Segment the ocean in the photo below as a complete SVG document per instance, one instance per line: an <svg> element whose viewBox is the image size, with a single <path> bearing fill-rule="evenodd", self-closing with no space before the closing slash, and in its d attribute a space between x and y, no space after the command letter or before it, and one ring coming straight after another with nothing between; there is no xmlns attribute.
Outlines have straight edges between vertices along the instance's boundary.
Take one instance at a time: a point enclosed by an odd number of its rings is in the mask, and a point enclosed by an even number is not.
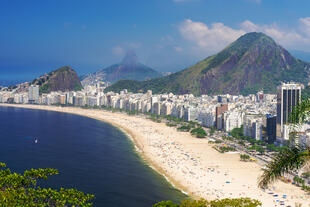
<svg viewBox="0 0 310 207"><path fill-rule="evenodd" d="M59 175L52 176L46 181L40 182L41 186L59 189L60 187L71 188L75 188L86 193L94 194L96 197L93 202L95 207L149 207L158 202L164 200L170 200L178 202L188 197L169 184L166 179L151 168L142 160L136 152L133 144L122 131L109 124L96 120L81 116L56 112L6 107L0 107L0 162L5 162L11 170L21 173L25 170L33 168L54 168L59 170ZM34 139L39 139L36 144Z"/></svg>

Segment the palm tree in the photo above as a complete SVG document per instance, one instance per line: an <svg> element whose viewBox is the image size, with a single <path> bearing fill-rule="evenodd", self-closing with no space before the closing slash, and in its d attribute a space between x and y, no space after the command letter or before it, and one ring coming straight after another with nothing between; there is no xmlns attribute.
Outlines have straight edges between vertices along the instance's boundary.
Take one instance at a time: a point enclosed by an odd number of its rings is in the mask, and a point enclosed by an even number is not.
<svg viewBox="0 0 310 207"><path fill-rule="evenodd" d="M286 173L290 173L303 167L310 161L310 147L293 146L289 146L289 147L283 150L276 155L271 162L269 162L263 170L263 173L259 180L258 186L262 188L266 188L270 184L276 180L277 180ZM310 100L305 100L295 107L290 115L290 123L295 127L307 121L310 117ZM295 134L297 133L292 133Z"/></svg>

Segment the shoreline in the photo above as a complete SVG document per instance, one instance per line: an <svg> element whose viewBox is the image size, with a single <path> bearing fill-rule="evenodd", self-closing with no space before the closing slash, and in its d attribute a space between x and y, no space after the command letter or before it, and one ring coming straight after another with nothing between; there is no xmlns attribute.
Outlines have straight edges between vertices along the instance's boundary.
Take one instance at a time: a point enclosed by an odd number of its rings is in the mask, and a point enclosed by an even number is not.
<svg viewBox="0 0 310 207"><path fill-rule="evenodd" d="M279 182L269 189L280 196L276 198L269 194L269 191L264 192L257 188L256 182L260 171L260 166L255 163L243 163L239 161L239 155L225 154L218 153L216 150L212 149L212 145L208 144L207 139L199 139L192 137L189 133L178 132L173 128L167 126L161 123L155 123L151 121L140 117L132 116L116 112L114 113L101 110L74 108L76 107L65 107L34 105L26 105L0 104L0 106L42 110L68 113L83 116L101 121L110 124L119 129L131 140L138 154L150 167L163 176L174 187L191 197L196 199L203 198L207 199L248 197L259 200L264 204L261 206L281 206L275 200L283 200L281 194L289 195L284 204L294 206L295 203L301 203L306 206L310 204L310 196L295 186Z"/></svg>
<svg viewBox="0 0 310 207"><path fill-rule="evenodd" d="M88 116L84 114L80 113L76 113L72 111L58 110L61 109L66 109L64 108L74 109L85 110L85 111L89 110L96 111L98 109L85 109L73 107L48 106L40 105L36 105L14 104L2 104L1 102L0 106L18 108L30 109L35 110L41 110L58 112L63 113L67 113L82 116L100 121L107 123L111 125L124 133L127 137L132 143L135 151L146 164L155 171L165 178L170 185L176 189L180 191L191 198L195 198L198 199L201 197L198 197L193 194L191 194L187 192L187 188L178 182L173 178L170 175L166 174L164 170L145 155L143 148L144 148L143 144L137 139L135 134L130 129L123 127L123 126L109 120L97 117L92 116ZM113 112L102 111L104 110L98 110L98 111L102 112L111 113ZM120 114L122 113L116 112L112 114Z"/></svg>

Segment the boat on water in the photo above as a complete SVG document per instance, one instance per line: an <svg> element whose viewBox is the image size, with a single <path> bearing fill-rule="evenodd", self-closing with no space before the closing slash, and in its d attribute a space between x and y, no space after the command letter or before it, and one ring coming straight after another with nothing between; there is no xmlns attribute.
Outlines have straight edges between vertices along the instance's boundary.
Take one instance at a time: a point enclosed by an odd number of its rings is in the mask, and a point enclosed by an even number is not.
<svg viewBox="0 0 310 207"><path fill-rule="evenodd" d="M38 143L38 139L36 137L34 142L37 143Z"/></svg>

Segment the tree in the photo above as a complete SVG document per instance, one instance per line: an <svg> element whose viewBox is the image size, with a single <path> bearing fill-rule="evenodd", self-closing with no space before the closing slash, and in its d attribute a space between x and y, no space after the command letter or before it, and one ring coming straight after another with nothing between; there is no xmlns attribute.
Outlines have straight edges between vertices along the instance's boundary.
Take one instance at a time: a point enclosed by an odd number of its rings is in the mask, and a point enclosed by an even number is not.
<svg viewBox="0 0 310 207"><path fill-rule="evenodd" d="M210 130L210 136L212 136L215 132L215 127L211 127Z"/></svg>
<svg viewBox="0 0 310 207"><path fill-rule="evenodd" d="M307 178L309 178L310 176L310 172L304 172L303 174L302 172L302 177Z"/></svg>
<svg viewBox="0 0 310 207"><path fill-rule="evenodd" d="M246 154L240 154L240 160L242 161L246 161L250 160L250 156Z"/></svg>
<svg viewBox="0 0 310 207"><path fill-rule="evenodd" d="M38 180L46 180L49 176L58 174L58 170L49 168L45 169L36 169L26 170L23 174L15 173L11 172L11 170L7 168L5 163L0 163L0 206L14 206L18 207L29 206L38 206L43 207L47 206L52 207L72 206L79 207L88 207L93 205L88 201L94 199L94 195L86 194L82 192L75 189L66 189L62 188L59 190L54 190L50 188L42 188L36 185Z"/></svg>
<svg viewBox="0 0 310 207"><path fill-rule="evenodd" d="M287 173L290 173L303 167L306 163L310 161L310 147L304 147L296 145L291 145L279 152L274 157L272 161L268 163L263 171L262 175L259 179L259 184L258 184L261 188L265 188L271 183ZM309 119L310 107L310 100L305 100L295 107L294 107L289 119L291 124L296 127Z"/></svg>
<svg viewBox="0 0 310 207"><path fill-rule="evenodd" d="M197 127L199 128L196 128L190 131L192 132L189 132L193 135L195 135L199 138L205 138L203 137L207 136L207 134L203 128L201 127Z"/></svg>
<svg viewBox="0 0 310 207"><path fill-rule="evenodd" d="M154 207L178 207L179 205L174 203L171 201L162 201L154 205L152 206Z"/></svg>
<svg viewBox="0 0 310 207"><path fill-rule="evenodd" d="M244 136L243 133L243 126L239 127L241 128L234 128L230 133L233 137L238 138L242 138Z"/></svg>
<svg viewBox="0 0 310 207"><path fill-rule="evenodd" d="M228 198L224 199L219 199L211 201L203 200L205 199L197 200L185 200L180 203L182 204L176 204L170 201L163 201L156 204L152 207L257 207L263 205L259 201L248 198L243 198L233 199Z"/></svg>

